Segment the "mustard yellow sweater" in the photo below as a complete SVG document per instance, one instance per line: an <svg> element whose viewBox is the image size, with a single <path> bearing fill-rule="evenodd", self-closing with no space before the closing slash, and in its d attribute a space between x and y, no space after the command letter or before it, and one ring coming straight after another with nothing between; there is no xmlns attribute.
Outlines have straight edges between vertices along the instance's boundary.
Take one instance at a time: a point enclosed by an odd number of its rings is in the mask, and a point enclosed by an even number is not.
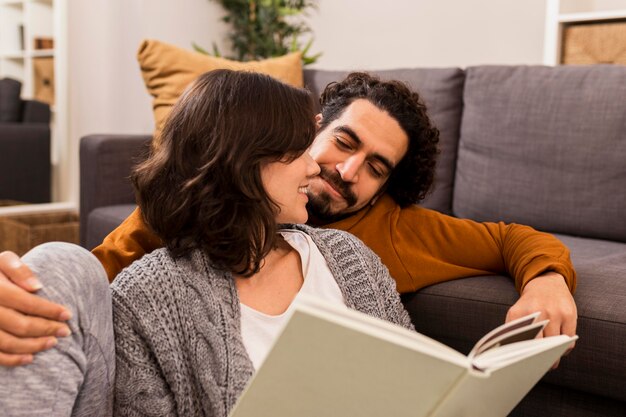
<svg viewBox="0 0 626 417"><path fill-rule="evenodd" d="M396 281L398 291L402 293L411 292L432 284L459 278L481 275L506 274L514 278L516 287L520 292L528 281L547 271L554 271L564 276L571 291L575 290L576 276L567 248L557 239L549 234L538 232L529 227L515 224L493 223L481 223L447 216L435 211L415 206L400 208L391 197L384 195L377 202L342 220L325 226L350 232L359 238L380 257ZM136 209L123 223L108 236L93 252L105 267L110 281L124 268L143 255L163 246L159 238L150 231L143 221L140 211Z"/></svg>

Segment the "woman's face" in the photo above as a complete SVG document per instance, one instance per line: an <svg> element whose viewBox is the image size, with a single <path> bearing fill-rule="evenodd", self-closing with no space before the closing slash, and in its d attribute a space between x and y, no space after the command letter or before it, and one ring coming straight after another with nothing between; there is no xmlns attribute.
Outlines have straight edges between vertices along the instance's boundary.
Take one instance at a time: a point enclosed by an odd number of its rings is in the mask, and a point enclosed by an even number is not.
<svg viewBox="0 0 626 417"><path fill-rule="evenodd" d="M319 172L319 167L315 161L311 158L307 152L305 152L293 161L281 161L268 163L261 168L261 178L265 189L270 198L278 205L280 210L276 216L276 223L305 223L308 218L306 207L308 200L306 193L310 178L316 176Z"/></svg>

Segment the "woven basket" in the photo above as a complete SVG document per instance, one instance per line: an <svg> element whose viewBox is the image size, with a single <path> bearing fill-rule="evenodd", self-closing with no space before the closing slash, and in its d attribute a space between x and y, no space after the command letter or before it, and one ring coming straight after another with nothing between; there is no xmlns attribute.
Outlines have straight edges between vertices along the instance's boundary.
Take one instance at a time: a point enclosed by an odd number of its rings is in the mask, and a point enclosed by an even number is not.
<svg viewBox="0 0 626 417"><path fill-rule="evenodd" d="M44 213L24 215L16 215L0 217L0 251L9 250L13 251L21 256L37 245L47 242L56 241L61 241L79 244L79 228L78 215L75 213L61 212L63 213Z"/></svg>
<svg viewBox="0 0 626 417"><path fill-rule="evenodd" d="M626 64L626 20L621 20L615 22L574 24L566 26L563 33L563 47L562 64Z"/></svg>

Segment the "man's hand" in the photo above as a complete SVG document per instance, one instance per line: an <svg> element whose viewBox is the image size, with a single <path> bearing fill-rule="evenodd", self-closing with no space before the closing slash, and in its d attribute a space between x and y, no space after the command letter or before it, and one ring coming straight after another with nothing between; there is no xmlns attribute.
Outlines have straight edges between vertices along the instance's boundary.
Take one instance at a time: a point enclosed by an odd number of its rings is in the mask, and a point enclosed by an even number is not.
<svg viewBox="0 0 626 417"><path fill-rule="evenodd" d="M16 366L30 363L33 359L32 354L51 348L57 344L57 337L64 337L71 334L69 327L63 322L70 319L72 313L66 308L29 293L39 290L43 287L32 272L20 259L17 255L11 252L1 252L0 257L0 366Z"/></svg>
<svg viewBox="0 0 626 417"><path fill-rule="evenodd" d="M576 335L577 317L576 305L563 276L553 272L549 272L535 278L526 284L519 299L509 310L506 317L507 322L524 316L537 311L541 312L539 320L550 319L549 323L539 337L563 334L571 336ZM553 369L557 367L559 362L554 364ZM566 353L573 349L574 343Z"/></svg>

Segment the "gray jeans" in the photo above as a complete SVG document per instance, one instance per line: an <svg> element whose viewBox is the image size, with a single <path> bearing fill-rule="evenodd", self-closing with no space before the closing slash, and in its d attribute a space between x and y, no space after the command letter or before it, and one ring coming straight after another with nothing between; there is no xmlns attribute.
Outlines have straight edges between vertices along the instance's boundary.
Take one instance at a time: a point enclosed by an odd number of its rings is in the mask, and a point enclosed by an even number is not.
<svg viewBox="0 0 626 417"><path fill-rule="evenodd" d="M57 347L35 355L33 364L12 368L0 367L0 415L8 416L110 416L112 412L115 365L115 348L113 334L111 299L107 277L101 265L93 255L81 247L65 243L49 243L37 247L22 257L45 286L37 294L68 307L74 317L68 322L73 335L60 339Z"/></svg>

